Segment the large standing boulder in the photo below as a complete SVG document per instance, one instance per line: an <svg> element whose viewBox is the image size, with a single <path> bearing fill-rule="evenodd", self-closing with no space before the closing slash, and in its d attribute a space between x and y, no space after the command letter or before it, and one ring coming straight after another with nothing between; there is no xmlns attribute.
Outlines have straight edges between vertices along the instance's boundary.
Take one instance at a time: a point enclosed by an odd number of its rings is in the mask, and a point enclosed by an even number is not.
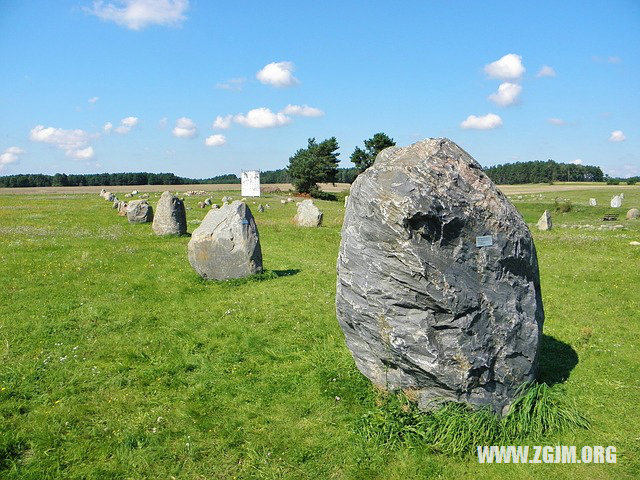
<svg viewBox="0 0 640 480"><path fill-rule="evenodd" d="M130 223L145 223L153 221L153 209L146 200L135 200L128 203L127 210L127 218Z"/></svg>
<svg viewBox="0 0 640 480"><path fill-rule="evenodd" d="M336 305L338 319L358 369L379 387L389 389L402 388L415 394L420 408L431 409L445 401L465 402L477 407L488 406L498 413L506 413L522 384L536 379L539 347L544 317L536 252L531 234L521 215L483 172L480 165L454 142L440 138L425 140L404 148L393 147L383 150L377 157L374 165L358 176L352 186L345 214L339 255Z"/></svg>
<svg viewBox="0 0 640 480"><path fill-rule="evenodd" d="M183 201L168 191L162 193L157 205L152 226L153 231L158 235L180 235L185 234L187 230L186 213Z"/></svg>
<svg viewBox="0 0 640 480"><path fill-rule="evenodd" d="M537 223L537 225L538 229L544 231L553 229L552 228L552 219L550 214L548 210L545 210L544 212Z"/></svg>
<svg viewBox="0 0 640 480"><path fill-rule="evenodd" d="M322 226L323 214L313 202L310 198L299 203L297 208L297 212L293 220L296 225L304 227L317 227Z"/></svg>
<svg viewBox="0 0 640 480"><path fill-rule="evenodd" d="M224 280L234 278L238 278L262 272L262 256L258 232L253 216L248 206L241 202L235 201L230 204L223 205L221 209L213 209L209 211L198 228L194 230L188 245L188 258L191 265L200 276L206 279Z"/></svg>

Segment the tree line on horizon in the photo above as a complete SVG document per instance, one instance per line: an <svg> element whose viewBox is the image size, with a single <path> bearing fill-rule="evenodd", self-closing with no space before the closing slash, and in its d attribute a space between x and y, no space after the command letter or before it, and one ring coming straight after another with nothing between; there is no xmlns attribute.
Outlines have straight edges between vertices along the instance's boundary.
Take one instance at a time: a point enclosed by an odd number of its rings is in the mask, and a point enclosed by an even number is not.
<svg viewBox="0 0 640 480"><path fill-rule="evenodd" d="M319 142L314 138L308 139L307 147L298 150L289 160L289 165L285 168L261 172L261 184L292 183L298 192L309 193L313 196L323 196L318 188L317 183L352 183L358 175L372 165L378 153L385 148L395 145L395 141L381 132L364 141L364 149L357 146L349 158L355 166L350 168L339 168L338 143L335 136ZM24 174L0 176L0 187L90 186L217 184L240 184L240 178L234 174L228 174L202 179L180 177L171 173L127 172L123 173L80 174ZM634 180L612 178L604 175L600 167L594 166L559 163L550 159L546 161L532 161L501 164L485 168L484 171L496 184L551 183L557 181L580 181L593 182Z"/></svg>

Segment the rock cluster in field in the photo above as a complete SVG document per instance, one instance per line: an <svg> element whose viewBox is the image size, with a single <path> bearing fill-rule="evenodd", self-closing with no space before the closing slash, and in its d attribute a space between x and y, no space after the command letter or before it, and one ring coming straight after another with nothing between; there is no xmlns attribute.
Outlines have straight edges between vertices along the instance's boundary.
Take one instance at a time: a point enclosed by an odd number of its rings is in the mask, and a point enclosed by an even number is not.
<svg viewBox="0 0 640 480"><path fill-rule="evenodd" d="M222 208L209 211L200 225L194 231L188 245L188 256L190 264L199 275L206 279L225 280L233 278L238 278L262 272L262 256L258 232L252 213L246 204L235 200L230 204L223 205Z"/></svg>
<svg viewBox="0 0 640 480"><path fill-rule="evenodd" d="M162 193L157 205L152 226L153 231L158 235L180 235L185 234L187 230L186 213L183 201L168 191Z"/></svg>
<svg viewBox="0 0 640 480"><path fill-rule="evenodd" d="M544 231L553 229L552 228L552 222L551 215L548 210L545 210L541 217L537 223L537 225L538 229Z"/></svg>
<svg viewBox="0 0 640 480"><path fill-rule="evenodd" d="M306 199L298 204L297 208L297 212L293 220L296 225L304 227L317 227L322 226L323 214L313 202L311 199Z"/></svg>
<svg viewBox="0 0 640 480"><path fill-rule="evenodd" d="M130 223L147 223L153 221L153 210L151 206L146 200L135 200L130 202L127 207L127 218Z"/></svg>
<svg viewBox="0 0 640 480"><path fill-rule="evenodd" d="M410 390L422 409L432 409L444 401L465 402L477 407L488 406L496 412L504 414L523 383L535 380L544 317L536 252L532 237L521 215L483 172L480 165L454 142L443 138L426 140L404 148L388 147L378 155L374 165L359 175L353 184L347 205L337 266L338 271L336 306L338 319L358 369L380 388Z"/></svg>

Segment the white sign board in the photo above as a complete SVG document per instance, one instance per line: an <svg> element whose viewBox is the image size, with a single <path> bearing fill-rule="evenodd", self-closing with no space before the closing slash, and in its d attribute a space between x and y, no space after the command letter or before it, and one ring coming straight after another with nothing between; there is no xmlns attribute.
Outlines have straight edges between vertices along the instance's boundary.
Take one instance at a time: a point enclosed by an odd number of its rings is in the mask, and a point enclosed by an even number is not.
<svg viewBox="0 0 640 480"><path fill-rule="evenodd" d="M244 197L260 197L260 172L256 170L252 170L250 171L241 171L241 195Z"/></svg>
<svg viewBox="0 0 640 480"><path fill-rule="evenodd" d="M477 247L481 247L492 246L493 244L493 239L491 235L486 235L488 236L477 236L476 239L476 245Z"/></svg>

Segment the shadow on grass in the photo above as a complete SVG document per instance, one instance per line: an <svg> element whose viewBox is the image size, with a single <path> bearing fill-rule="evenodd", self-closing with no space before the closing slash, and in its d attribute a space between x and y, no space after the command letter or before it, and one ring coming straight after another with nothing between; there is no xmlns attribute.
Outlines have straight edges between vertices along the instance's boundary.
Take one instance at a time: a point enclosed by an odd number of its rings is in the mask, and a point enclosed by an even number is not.
<svg viewBox="0 0 640 480"><path fill-rule="evenodd" d="M203 284L216 284L226 286L231 286L233 287L243 285L248 283L252 283L266 281L283 277L295 275L301 271L298 269L289 269L287 270L266 270L261 273L256 274L241 278L225 280L208 280L198 277Z"/></svg>
<svg viewBox="0 0 640 480"><path fill-rule="evenodd" d="M546 383L550 386L559 383L565 382L569 377L570 373L577 364L579 360L576 351L568 344L558 340L551 336L543 334L541 341L538 380L541 383Z"/></svg>

